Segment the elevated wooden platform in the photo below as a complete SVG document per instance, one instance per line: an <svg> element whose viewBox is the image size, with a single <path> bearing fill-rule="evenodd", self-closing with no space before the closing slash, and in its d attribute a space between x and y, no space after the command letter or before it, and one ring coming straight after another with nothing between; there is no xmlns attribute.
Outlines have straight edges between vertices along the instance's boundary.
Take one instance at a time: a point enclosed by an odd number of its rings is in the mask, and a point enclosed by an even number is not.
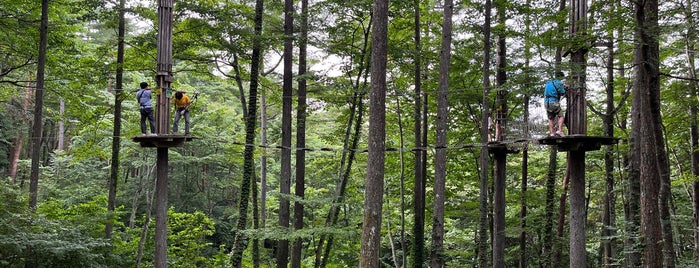
<svg viewBox="0 0 699 268"><path fill-rule="evenodd" d="M161 135L149 136L137 136L133 137L133 141L139 143L143 147L169 148L170 147L178 147L183 145L185 141L191 141L195 138L191 136L187 136L180 134L159 134Z"/></svg>
<svg viewBox="0 0 699 268"><path fill-rule="evenodd" d="M516 154L520 152L519 148L516 148L512 146L508 146L508 143L496 141L492 141L487 143L488 152L490 153L497 154Z"/></svg>
<svg viewBox="0 0 699 268"><path fill-rule="evenodd" d="M591 151L600 150L602 145L610 145L618 143L618 138L613 137L597 136L575 135L569 135L564 137L552 136L544 138L538 140L539 144L546 145L557 145L559 151Z"/></svg>

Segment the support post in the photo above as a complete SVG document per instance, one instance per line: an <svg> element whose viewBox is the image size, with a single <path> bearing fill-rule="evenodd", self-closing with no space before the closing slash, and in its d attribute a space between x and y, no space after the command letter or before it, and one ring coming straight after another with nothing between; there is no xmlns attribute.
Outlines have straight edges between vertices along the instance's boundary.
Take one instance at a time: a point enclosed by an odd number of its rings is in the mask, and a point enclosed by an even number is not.
<svg viewBox="0 0 699 268"><path fill-rule="evenodd" d="M156 130L158 135L165 135L169 134L170 104L169 100L170 84L172 80L172 17L174 4L174 0L159 0L158 15L159 15L158 44L156 79L161 92L158 96L156 110ZM155 257L155 268L163 268L167 267L167 221L168 199L168 147L157 147L157 172L156 195L156 223L155 238L156 242Z"/></svg>
<svg viewBox="0 0 699 268"><path fill-rule="evenodd" d="M155 230L155 268L162 268L167 267L167 220L168 198L168 147L157 147L157 158L156 189L155 196L156 194L155 205L156 209L155 218L156 223Z"/></svg>

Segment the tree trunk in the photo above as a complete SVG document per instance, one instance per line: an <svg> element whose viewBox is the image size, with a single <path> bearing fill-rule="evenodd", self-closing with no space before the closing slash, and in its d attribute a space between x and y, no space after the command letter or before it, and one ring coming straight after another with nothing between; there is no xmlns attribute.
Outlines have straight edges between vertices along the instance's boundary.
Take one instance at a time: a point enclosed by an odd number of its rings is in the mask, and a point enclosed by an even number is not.
<svg viewBox="0 0 699 268"><path fill-rule="evenodd" d="M112 141L111 171L109 180L108 201L108 211L110 214L105 227L106 238L111 240L113 226L112 222L115 217L113 214L115 207L119 168L120 163L119 159L121 128L121 119L122 107L121 107L123 88L123 84L122 80L123 74L124 52L125 20L124 16L125 0L119 0L119 16L117 53L116 84L114 107L114 125ZM63 140L59 137L59 141Z"/></svg>
<svg viewBox="0 0 699 268"><path fill-rule="evenodd" d="M284 0L284 29L283 78L283 85L281 143L282 146L281 153L280 188L279 221L279 225L285 233L288 232L290 217L290 202L287 196L290 194L291 176L291 156L292 124L292 106L293 76L292 72L293 58L293 17L294 13L293 0ZM286 239L280 239L277 244L277 268L286 268L289 260L289 241Z"/></svg>
<svg viewBox="0 0 699 268"><path fill-rule="evenodd" d="M262 153L260 157L260 211L261 225L263 228L266 227L266 222L267 216L266 211L267 189L267 153ZM267 131L266 98L266 94L261 92L260 97L260 145L264 147L267 146Z"/></svg>
<svg viewBox="0 0 699 268"><path fill-rule="evenodd" d="M405 239L405 215L406 211L405 200L405 163L404 150L399 150L400 173L399 177L400 213L400 243L402 252L400 262L395 261L397 268L404 267L406 266L407 252L406 253L407 247ZM405 148L404 136L401 107L399 97L396 101L397 111L397 121L399 132L399 144L401 148ZM390 221L388 221L389 231L389 238L391 238L390 225ZM393 245L393 242L390 244ZM395 260L395 253L394 258Z"/></svg>
<svg viewBox="0 0 699 268"><path fill-rule="evenodd" d="M413 230L412 253L413 267L418 268L422 267L425 261L424 252L424 232L425 216L424 218L425 206L424 186L425 175L423 172L424 161L422 156L426 154L426 150L414 150L414 157L413 202ZM413 54L414 70L414 143L416 148L421 148L425 145L421 141L421 90L422 85L421 80L421 41L420 4L420 0L413 0L414 18L414 49Z"/></svg>
<svg viewBox="0 0 699 268"><path fill-rule="evenodd" d="M251 58L250 77L250 88L249 92L248 111L245 123L246 129L246 144L244 152L243 179L241 186L239 209L239 215L235 237L230 256L232 267L240 267L241 265L243 251L247 245L247 239L243 232L246 229L248 204L250 192L250 185L254 177L255 170L254 161L254 146L249 146L255 142L256 115L257 105L257 96L258 88L261 47L262 46L260 38L253 38L253 49ZM255 37L260 37L262 34L262 24L264 5L264 0L256 0L255 9L255 18L254 33Z"/></svg>
<svg viewBox="0 0 699 268"><path fill-rule="evenodd" d="M494 170L493 216L493 267L505 267L505 262L505 203L506 173L507 153L502 151L497 151L494 155ZM496 85L498 89L496 97L495 106L496 111L495 118L495 140L502 143L505 139L505 135L504 131L506 127L507 108L505 84L507 79L506 72L506 43L504 30L506 29L505 20L506 7L502 1L495 1L498 24L496 51Z"/></svg>
<svg viewBox="0 0 699 268"><path fill-rule="evenodd" d="M658 121L653 117L659 115L659 111L654 111L653 100L656 91L659 91L659 47L657 38L658 34L658 2L653 0L636 3L635 16L638 25L636 29L636 46L634 56L634 61L636 68L636 78L634 86L634 99L638 98L636 113L643 114L640 124L634 127L640 128L640 136L638 141L640 145L637 149L640 156L641 223L641 227L643 238L643 267L663 267L663 237L660 219L659 198L659 189L661 185L661 178L657 163L658 147L654 144L657 140L655 136L657 134L655 125Z"/></svg>
<svg viewBox="0 0 699 268"><path fill-rule="evenodd" d="M602 242L603 253L602 260L602 264L606 267L612 266L617 262L616 253L616 223L615 219L616 215L615 210L616 203L615 184L613 173L614 171L614 154L612 146L606 146L604 151L605 175L605 197L603 217ZM614 130L613 119L616 112L614 101L614 55L613 32L610 32L608 43L607 71L606 94L606 112L603 116L604 132L605 137L614 137Z"/></svg>
<svg viewBox="0 0 699 268"><path fill-rule="evenodd" d="M297 126L296 138L297 148L302 148L296 151L296 164L295 195L299 200L303 200L305 192L305 150L302 149L306 147L306 126L306 79L304 78L306 73L306 54L308 34L308 20L308 0L302 0L301 29L301 34L299 40L299 64L298 69L299 75L297 95ZM291 268L301 268L302 246L303 239L297 238L293 246L291 254ZM294 205L294 230L301 230L304 225L304 207L302 203L297 201Z"/></svg>
<svg viewBox="0 0 699 268"><path fill-rule="evenodd" d="M523 268L527 267L527 252L526 248L527 242L527 208L528 174L528 142L524 142L522 149L521 187L520 200L521 207L520 218L520 229L519 246L520 250L519 259L519 268ZM529 107L529 96L524 96L523 107L524 112L523 116L524 126L524 137L529 138Z"/></svg>
<svg viewBox="0 0 699 268"><path fill-rule="evenodd" d="M32 139L30 186L30 193L29 208L34 211L37 207L39 172L40 152L42 141L42 121L43 107L44 81L47 50L48 15L48 10L49 0L42 0L42 9L40 31L40 36L37 68L34 116L31 139Z"/></svg>
<svg viewBox="0 0 699 268"><path fill-rule="evenodd" d="M364 203L364 212L359 263L359 267L366 268L376 268L380 266L379 255L380 246L382 206L385 163L385 126L386 75L387 51L388 0L374 0L372 17L374 22L374 27L372 32L371 63L370 117L369 123L367 168Z"/></svg>
<svg viewBox="0 0 699 268"><path fill-rule="evenodd" d="M488 189L489 157L487 147L482 147L480 153L480 183L479 212L478 249L478 267L487 267L489 262L488 259L488 224ZM483 81L483 100L482 104L481 133L481 142L484 144L488 142L488 128L489 110L490 104L489 100L490 82L489 78L490 74L490 40L491 6L491 0L486 0L484 12L484 38Z"/></svg>
<svg viewBox="0 0 699 268"><path fill-rule="evenodd" d="M447 170L446 171L447 153L447 143L448 113L449 101L448 97L449 87L449 76L451 52L452 28L453 0L445 0L444 5L442 31L442 38L440 54L439 80L437 106L437 119L435 161L435 180L434 187L433 216L432 244L431 257L431 267L444 267L445 265L443 244L444 240L445 194Z"/></svg>
<svg viewBox="0 0 699 268"><path fill-rule="evenodd" d="M553 232L553 222L554 212L556 205L555 201L556 191L556 171L558 168L558 159L557 157L558 151L556 146L551 146L549 153L549 163L548 174L546 177L546 217L544 223L543 254L542 259L542 267L551 268L553 259L552 248L554 243Z"/></svg>
<svg viewBox="0 0 699 268"><path fill-rule="evenodd" d="M690 104L689 112L690 118L691 171L693 176L699 176L699 133L697 119L698 109L697 99L698 95L697 90L697 78L695 62L695 46L696 30L692 27L688 27L685 41L689 72L689 78L695 82L689 82ZM693 210L694 244L694 257L699 259L699 180L695 180L693 184L693 200L692 198ZM687 21L687 25L694 25L694 20L692 8L692 0L687 0L685 17Z"/></svg>

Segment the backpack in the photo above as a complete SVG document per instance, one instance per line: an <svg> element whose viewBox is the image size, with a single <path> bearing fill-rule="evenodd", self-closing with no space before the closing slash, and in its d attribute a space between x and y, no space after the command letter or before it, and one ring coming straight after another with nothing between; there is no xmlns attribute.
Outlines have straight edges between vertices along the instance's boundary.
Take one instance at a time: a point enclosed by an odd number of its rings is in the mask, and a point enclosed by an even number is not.
<svg viewBox="0 0 699 268"><path fill-rule="evenodd" d="M141 97L143 93L143 89L141 89L137 92L136 97L136 99L139 105L141 105Z"/></svg>

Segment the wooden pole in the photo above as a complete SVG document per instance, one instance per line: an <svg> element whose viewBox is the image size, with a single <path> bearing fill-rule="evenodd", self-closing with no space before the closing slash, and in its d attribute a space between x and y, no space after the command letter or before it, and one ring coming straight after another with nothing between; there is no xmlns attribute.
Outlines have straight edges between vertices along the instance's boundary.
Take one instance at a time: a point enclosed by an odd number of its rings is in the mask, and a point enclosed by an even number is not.
<svg viewBox="0 0 699 268"><path fill-rule="evenodd" d="M587 132L586 121L586 102L585 98L586 88L586 71L585 67L587 48L585 41L587 14L587 0L571 0L570 26L571 42L571 72L569 84L568 102L569 116L568 120L569 134L586 136ZM586 236L585 185L585 150L573 150L568 153L568 166L570 173L570 238L569 243L570 249L570 267L586 267Z"/></svg>
<svg viewBox="0 0 699 268"><path fill-rule="evenodd" d="M174 0L160 0L158 10L159 19L158 38L158 46L156 80L161 93L158 94L156 110L156 130L159 135L165 135L169 133L169 124L170 114L168 93L171 91L170 85L172 78L172 17L174 4ZM163 268L167 267L167 224L168 194L168 147L159 147L157 150L157 167L156 200L155 261L155 268Z"/></svg>

